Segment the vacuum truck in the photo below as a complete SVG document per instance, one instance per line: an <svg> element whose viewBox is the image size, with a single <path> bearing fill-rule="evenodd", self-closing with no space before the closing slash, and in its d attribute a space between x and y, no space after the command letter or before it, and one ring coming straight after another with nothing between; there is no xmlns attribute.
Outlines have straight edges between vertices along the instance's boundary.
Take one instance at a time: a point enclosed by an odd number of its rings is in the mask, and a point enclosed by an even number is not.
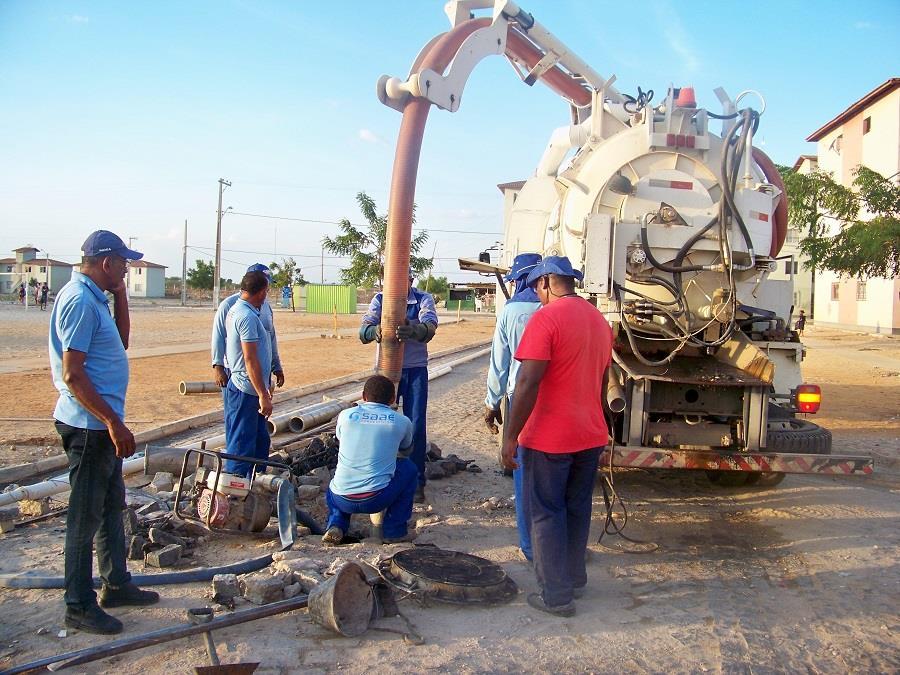
<svg viewBox="0 0 900 675"><path fill-rule="evenodd" d="M508 58L525 84L545 83L568 103L568 119L552 133L534 172L527 180L500 186L507 192L503 248L499 263L461 259L461 268L497 275L500 304L505 289L499 276L519 252L567 256L585 276L578 292L596 305L612 325L615 342L607 398L615 414L607 459L616 466L704 470L719 485L776 484L788 473L871 474L871 458L831 454L831 433L807 420L820 407L821 389L803 381L800 366L805 350L792 326L792 281L770 279L788 229L786 195L778 169L754 143L766 106L761 94L749 90L732 97L716 88L717 110L699 107L693 88L669 86L657 100L652 91L619 92L614 77L603 78L517 4L500 0L454 0L445 5L452 29L426 45L406 79L383 76L378 85L379 100L403 113L391 199L415 171L427 107L431 105L453 112L460 106L465 81L479 60L494 53ZM410 128L422 101L428 103L419 128ZM476 18L479 9L491 10L489 16Z"/></svg>

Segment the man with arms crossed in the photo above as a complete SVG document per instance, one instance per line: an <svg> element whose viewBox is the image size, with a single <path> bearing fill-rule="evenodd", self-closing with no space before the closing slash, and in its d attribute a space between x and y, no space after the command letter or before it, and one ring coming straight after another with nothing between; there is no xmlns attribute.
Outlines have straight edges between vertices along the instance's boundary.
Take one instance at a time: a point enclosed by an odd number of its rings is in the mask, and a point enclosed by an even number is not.
<svg viewBox="0 0 900 675"><path fill-rule="evenodd" d="M533 286L543 307L530 320L514 357L521 362L513 401L505 431L501 457L505 467L516 469L516 451L522 458L525 507L530 515L534 566L541 593L531 593L526 600L534 608L560 616L575 615L574 597L582 595L587 582L585 556L590 524L593 491L599 455L609 439L605 419L605 382L611 357L612 332L601 312L575 293L575 280L583 278L566 257L548 256L530 272L526 282Z"/></svg>
<svg viewBox="0 0 900 675"><path fill-rule="evenodd" d="M53 381L60 395L53 415L69 462L70 497L67 516L65 550L65 626L95 633L112 634L122 632L123 623L100 608L157 603L159 594L142 590L132 583L126 564L126 547L122 516L125 505L125 487L122 475L122 460L135 453L134 434L125 426L125 397L130 374L126 350L129 344L130 324L125 282L128 260L139 260L143 254L128 249L118 235L100 229L89 236L82 246L83 257L80 269L60 291L50 317L49 352ZM95 545L102 586L98 605L92 582L92 541ZM106 291L113 293L114 317L110 315Z"/></svg>

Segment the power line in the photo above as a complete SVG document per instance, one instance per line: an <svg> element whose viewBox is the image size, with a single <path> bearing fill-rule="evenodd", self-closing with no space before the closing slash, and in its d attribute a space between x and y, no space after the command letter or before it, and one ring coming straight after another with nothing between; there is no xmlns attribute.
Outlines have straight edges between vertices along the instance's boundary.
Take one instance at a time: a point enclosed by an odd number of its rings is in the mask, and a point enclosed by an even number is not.
<svg viewBox="0 0 900 675"><path fill-rule="evenodd" d="M335 221L289 217L264 214L259 214L244 212L239 212L231 210L227 212L232 215L236 215L269 219L319 224L340 225L346 221ZM474 234L488 236L501 236L502 233L478 231L425 228L417 227L412 230L417 231L468 234ZM364 227L366 226L358 223L351 223L347 222L354 227Z"/></svg>

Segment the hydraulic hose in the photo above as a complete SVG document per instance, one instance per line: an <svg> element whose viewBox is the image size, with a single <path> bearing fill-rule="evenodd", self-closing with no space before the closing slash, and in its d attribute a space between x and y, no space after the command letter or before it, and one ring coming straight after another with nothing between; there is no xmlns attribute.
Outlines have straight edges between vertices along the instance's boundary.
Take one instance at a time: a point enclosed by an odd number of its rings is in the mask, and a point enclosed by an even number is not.
<svg viewBox="0 0 900 675"><path fill-rule="evenodd" d="M151 586L211 581L216 574L243 574L257 571L263 569L272 563L272 554L267 554L259 557L235 563L215 567L201 568L156 574L132 575L132 582L138 585ZM64 589L64 577L60 576L34 575L26 573L0 575L0 587L22 589ZM100 587L102 581L98 578L93 578L93 587Z"/></svg>
<svg viewBox="0 0 900 675"><path fill-rule="evenodd" d="M768 182L774 185L783 193L774 213L772 239L770 250L770 256L774 258L779 254L786 239L788 222L788 201L784 183L780 173L775 165L765 152L754 146L753 151L753 158L762 170Z"/></svg>
<svg viewBox="0 0 900 675"><path fill-rule="evenodd" d="M648 214L641 218L641 227L640 231L641 243L641 247L646 255L649 262L656 268L669 273L675 273L701 271L708 269L704 266L694 265L681 267L659 262L654 256L648 239L647 228L647 224L650 218Z"/></svg>

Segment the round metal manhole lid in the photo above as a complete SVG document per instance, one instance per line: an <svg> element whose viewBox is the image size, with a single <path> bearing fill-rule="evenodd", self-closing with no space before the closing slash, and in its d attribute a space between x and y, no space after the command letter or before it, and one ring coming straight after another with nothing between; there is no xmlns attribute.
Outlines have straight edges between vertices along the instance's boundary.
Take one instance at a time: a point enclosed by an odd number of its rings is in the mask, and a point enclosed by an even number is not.
<svg viewBox="0 0 900 675"><path fill-rule="evenodd" d="M395 582L412 591L422 592L429 597L450 602L479 603L502 602L514 597L518 591L516 585L498 565L488 560L470 554L433 547L416 547L399 552L391 558L387 572Z"/></svg>

